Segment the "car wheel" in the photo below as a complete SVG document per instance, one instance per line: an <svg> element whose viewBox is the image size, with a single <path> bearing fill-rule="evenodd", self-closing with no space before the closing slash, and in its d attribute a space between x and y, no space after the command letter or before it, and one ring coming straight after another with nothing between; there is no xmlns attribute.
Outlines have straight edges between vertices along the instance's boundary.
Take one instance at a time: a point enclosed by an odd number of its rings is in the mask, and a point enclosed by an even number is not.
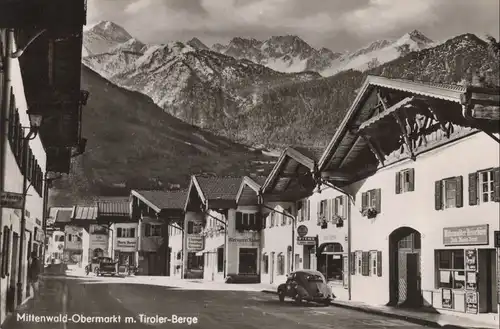
<svg viewBox="0 0 500 329"><path fill-rule="evenodd" d="M285 298L285 294L283 290L279 290L278 292L279 300L280 302L284 302Z"/></svg>

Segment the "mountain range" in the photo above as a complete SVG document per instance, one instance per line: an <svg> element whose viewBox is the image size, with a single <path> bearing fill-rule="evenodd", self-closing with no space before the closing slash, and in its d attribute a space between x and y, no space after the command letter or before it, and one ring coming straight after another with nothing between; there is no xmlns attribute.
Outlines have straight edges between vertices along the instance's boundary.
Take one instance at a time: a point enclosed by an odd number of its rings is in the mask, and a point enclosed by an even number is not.
<svg viewBox="0 0 500 329"><path fill-rule="evenodd" d="M275 159L258 150L265 148L279 150L286 146L323 147L333 135L366 75L370 74L440 83L467 83L475 71L484 77L485 83L499 85L498 52L492 52L488 43L472 34L459 35L437 45L416 30L395 41L385 40L375 42L357 51L340 55L322 50L329 56L321 57L326 64L329 57L336 57L330 63L342 61L357 68L342 69L328 77L321 76L327 67L334 70L334 65L307 66L309 70L297 72L285 72L270 68L271 54L281 54L285 52L265 50L264 44L271 39L289 45L287 54L310 59L322 52L302 43L298 37L288 36L271 38L263 42L251 39L235 38L227 45L215 45L209 48L201 40L194 38L185 43L146 44L132 37L125 29L111 22L102 22L85 31L82 75L83 87L92 92L83 119L84 135L89 138L89 150L75 164L75 174L63 189L67 195L80 195L76 188L88 194L122 183L131 188L147 183L155 176L159 181L185 184L188 174L203 172L226 174L257 172L265 174ZM356 60L364 64L359 67L354 64ZM299 53L298 48L310 49Z"/></svg>

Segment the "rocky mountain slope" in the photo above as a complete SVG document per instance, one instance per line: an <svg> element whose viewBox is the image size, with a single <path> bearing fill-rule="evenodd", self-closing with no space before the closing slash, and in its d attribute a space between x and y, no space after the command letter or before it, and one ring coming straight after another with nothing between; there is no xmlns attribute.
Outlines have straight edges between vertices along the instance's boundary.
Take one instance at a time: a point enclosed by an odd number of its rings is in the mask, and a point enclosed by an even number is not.
<svg viewBox="0 0 500 329"><path fill-rule="evenodd" d="M286 36L274 36L264 41L253 39L233 38L228 45L214 44L212 50L240 59L247 59L253 62L258 63L277 71L284 72L292 72L315 71L324 76L330 76L349 69L364 70L377 66L405 55L411 51L417 51L430 47L434 42L415 29L396 40L378 40L367 46L353 52L343 53L335 53L326 48L316 49L312 47L299 37L290 35Z"/></svg>
<svg viewBox="0 0 500 329"><path fill-rule="evenodd" d="M263 155L262 151L252 150L222 137L219 137L192 126L164 112L146 96L136 92L126 90L111 83L87 67L82 66L82 88L91 93L83 112L83 134L88 140L86 152L75 160L72 174L65 180L57 181L57 189L52 193L55 204L63 205L77 199L81 200L92 195L101 195L114 186L123 187L122 191L132 188L155 188L159 183L186 185L189 175L199 173L213 173L221 175L241 175L255 172L263 174L267 172L276 158Z"/></svg>
<svg viewBox="0 0 500 329"><path fill-rule="evenodd" d="M223 122L243 113L260 101L259 96L266 89L292 81L306 81L317 78L319 74L311 72L288 74L275 71L247 60L239 60L229 56L203 49L203 44L193 39L190 43L198 48L179 42L172 42L161 45L143 45L131 37L125 41L120 27L106 23L101 23L85 32L86 48L89 55L82 58L85 64L117 85L148 95L153 101L167 112L187 122L208 129L212 128L211 122L215 120ZM98 54L101 44L96 47L92 47L92 40L105 40L113 45L110 49ZM112 35L116 31L120 31L117 38Z"/></svg>
<svg viewBox="0 0 500 329"><path fill-rule="evenodd" d="M491 57L486 42L471 34L458 36L434 47L428 47L431 41L416 30L395 42L379 41L350 55L352 59L371 58L374 52L385 55L384 60L394 59L385 63L360 64L364 69L343 71L324 79L316 73L305 73L289 74L278 72L245 59L239 59L204 49L204 45L197 39L190 43L197 48L181 43L145 46L141 51L115 51L84 58L84 62L110 80L129 89L138 91L149 96L167 112L187 122L204 128L218 135L247 144L272 147L281 147L291 144L318 146L325 144L333 134L345 111L354 98L355 92L367 74L379 74L391 77L450 83L461 83L473 68L488 74L493 81L498 74L497 58ZM240 39L238 43L247 45L247 57L261 42L256 40ZM221 51L235 53L236 49L220 45L215 47Z"/></svg>

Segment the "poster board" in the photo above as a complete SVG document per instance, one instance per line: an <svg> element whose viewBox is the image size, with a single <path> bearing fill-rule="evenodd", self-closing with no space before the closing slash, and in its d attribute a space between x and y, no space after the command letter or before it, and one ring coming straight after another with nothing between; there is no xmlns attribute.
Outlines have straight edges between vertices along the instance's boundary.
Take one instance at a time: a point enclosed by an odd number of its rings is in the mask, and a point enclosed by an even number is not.
<svg viewBox="0 0 500 329"><path fill-rule="evenodd" d="M453 297L452 290L450 289L442 289L442 306L443 308L452 309L453 307Z"/></svg>
<svg viewBox="0 0 500 329"><path fill-rule="evenodd" d="M477 314L478 312L478 296L477 292L467 291L465 295L465 299L466 299L465 303L466 309L466 313L473 314Z"/></svg>

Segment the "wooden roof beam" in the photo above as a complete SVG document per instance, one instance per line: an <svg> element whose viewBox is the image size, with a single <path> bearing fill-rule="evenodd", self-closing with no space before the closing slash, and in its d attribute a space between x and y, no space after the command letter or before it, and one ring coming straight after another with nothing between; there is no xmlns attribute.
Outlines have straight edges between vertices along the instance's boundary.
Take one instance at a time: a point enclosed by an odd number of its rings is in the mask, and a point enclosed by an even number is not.
<svg viewBox="0 0 500 329"><path fill-rule="evenodd" d="M371 151L375 156L382 166L384 165L385 157L381 149L380 145L376 139L371 137L364 134L360 134L360 136L367 144Z"/></svg>
<svg viewBox="0 0 500 329"><path fill-rule="evenodd" d="M406 148L406 152L409 154L410 158L414 160L415 159L415 155L413 151L412 143L409 136L407 129L399 115L395 112L392 112L392 116L394 117L400 128L401 135L403 140L404 146Z"/></svg>

